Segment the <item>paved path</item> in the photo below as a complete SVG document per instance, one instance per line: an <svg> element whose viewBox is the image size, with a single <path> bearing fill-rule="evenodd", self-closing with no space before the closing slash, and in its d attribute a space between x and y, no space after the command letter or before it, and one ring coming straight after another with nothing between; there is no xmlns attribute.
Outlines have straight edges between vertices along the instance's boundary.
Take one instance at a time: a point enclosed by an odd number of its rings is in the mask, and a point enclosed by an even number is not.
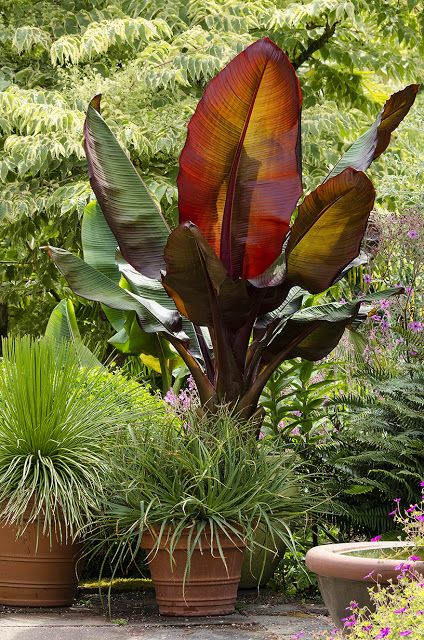
<svg viewBox="0 0 424 640"><path fill-rule="evenodd" d="M317 605L288 604L281 601L281 597L269 592L269 597L262 593L258 599L251 594L240 597L236 613L229 616L209 618L162 618L158 615L152 594L148 592L120 594L118 604L114 595L113 607L120 617L113 618L115 614L112 608L112 622L102 612L97 595L82 598L74 607L53 610L0 608L0 640L288 640L297 635L301 640L312 640L335 627L323 608Z"/></svg>

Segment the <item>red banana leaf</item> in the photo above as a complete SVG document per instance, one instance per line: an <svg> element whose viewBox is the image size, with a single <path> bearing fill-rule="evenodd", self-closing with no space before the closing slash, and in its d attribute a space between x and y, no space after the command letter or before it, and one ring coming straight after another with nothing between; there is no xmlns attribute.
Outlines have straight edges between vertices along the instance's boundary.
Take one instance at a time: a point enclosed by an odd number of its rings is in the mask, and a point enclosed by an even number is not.
<svg viewBox="0 0 424 640"><path fill-rule="evenodd" d="M263 272L281 253L282 245L288 231L290 219L302 190L301 181L300 121L301 93L295 71L285 54L267 37L254 43L236 57L210 82L189 124L187 141L180 158L180 169L178 179L180 223L191 222L195 224L220 258L231 278L254 278Z"/></svg>

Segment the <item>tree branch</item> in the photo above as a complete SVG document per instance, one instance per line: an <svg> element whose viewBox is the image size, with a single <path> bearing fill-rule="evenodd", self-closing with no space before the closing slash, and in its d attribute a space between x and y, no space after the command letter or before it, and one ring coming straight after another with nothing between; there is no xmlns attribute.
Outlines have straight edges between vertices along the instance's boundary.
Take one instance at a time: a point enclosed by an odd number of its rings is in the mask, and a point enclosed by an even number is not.
<svg viewBox="0 0 424 640"><path fill-rule="evenodd" d="M309 40L307 47L297 56L292 60L292 64L294 69L298 69L302 64L312 57L313 54L324 46L331 38L335 32L336 26L339 22L335 22L330 26L327 22L323 33L317 39L313 40Z"/></svg>

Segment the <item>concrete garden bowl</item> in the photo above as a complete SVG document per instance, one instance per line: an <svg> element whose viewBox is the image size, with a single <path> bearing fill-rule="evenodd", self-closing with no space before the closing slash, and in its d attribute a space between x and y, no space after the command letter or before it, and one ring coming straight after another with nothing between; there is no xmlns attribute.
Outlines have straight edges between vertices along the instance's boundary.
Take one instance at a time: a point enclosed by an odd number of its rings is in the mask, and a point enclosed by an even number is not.
<svg viewBox="0 0 424 640"><path fill-rule="evenodd" d="M341 619L350 614L346 609L353 600L361 606L367 606L371 608L371 604L368 589L378 584L387 585L391 579L395 581L400 572L399 565L403 562L407 562L410 555L414 554L415 547L409 542L361 542L323 545L312 548L306 555L306 566L317 575L319 587L325 604L335 623L339 626L343 626ZM424 561L414 561L414 569L420 573L424 573Z"/></svg>

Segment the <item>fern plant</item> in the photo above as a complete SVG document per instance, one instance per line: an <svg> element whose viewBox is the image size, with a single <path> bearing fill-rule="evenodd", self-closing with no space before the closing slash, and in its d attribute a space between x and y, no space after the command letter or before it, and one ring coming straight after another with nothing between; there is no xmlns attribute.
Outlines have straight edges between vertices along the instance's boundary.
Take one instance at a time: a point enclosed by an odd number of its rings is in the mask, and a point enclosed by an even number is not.
<svg viewBox="0 0 424 640"><path fill-rule="evenodd" d="M399 497L405 502L414 503L418 498L417 488L424 475L424 368L422 364L417 364L394 376L384 370L379 370L369 365L364 365L361 372L364 383L362 393L353 393L340 396L330 404L336 409L333 418L337 433L329 444L316 452L324 466L332 470L333 490L339 493L338 501L345 513L333 519L346 532L360 532L371 535L394 528L387 514L392 511L394 498Z"/></svg>

